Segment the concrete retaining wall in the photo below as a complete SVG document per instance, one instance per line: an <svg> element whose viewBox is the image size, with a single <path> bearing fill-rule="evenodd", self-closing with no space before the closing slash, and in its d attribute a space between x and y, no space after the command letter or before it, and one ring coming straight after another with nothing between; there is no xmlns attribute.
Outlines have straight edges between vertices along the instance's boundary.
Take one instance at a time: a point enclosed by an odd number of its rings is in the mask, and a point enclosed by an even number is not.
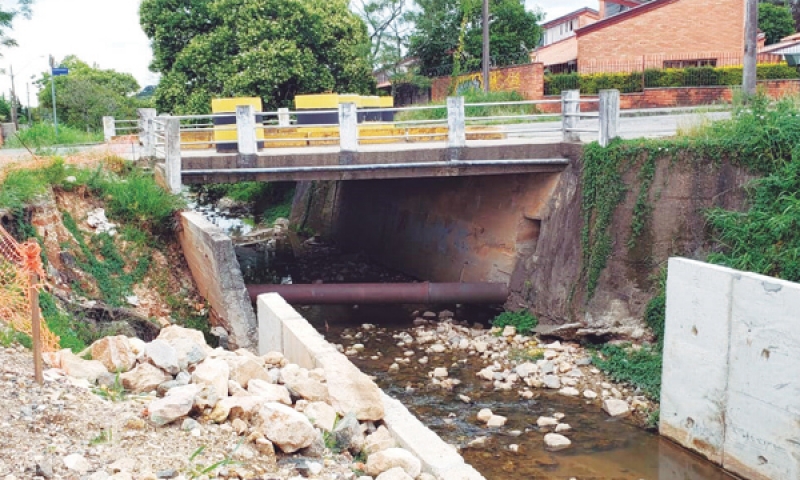
<svg viewBox="0 0 800 480"><path fill-rule="evenodd" d="M336 362L342 365L337 371L358 370L346 357L339 352L318 333L314 327L286 302L280 295L272 293L258 296L257 304L259 335L259 355L274 351L282 352L288 361L308 369L323 368L331 362ZM411 452L421 460L423 471L431 474L442 480L483 480L483 476L464 461L455 449L440 439L436 434L426 427L398 401L383 393L382 396L385 413L383 421L399 446Z"/></svg>
<svg viewBox="0 0 800 480"><path fill-rule="evenodd" d="M256 318L243 279L231 240L223 231L206 220L201 214L194 212L184 212L180 214L179 239L184 254L200 293L209 303L212 309L211 325L220 326L228 332L228 341L230 349L245 348L256 350Z"/></svg>
<svg viewBox="0 0 800 480"><path fill-rule="evenodd" d="M668 269L666 318L660 428L662 434L722 465L726 469L751 480L800 479L800 314L800 284L680 258L671 258Z"/></svg>

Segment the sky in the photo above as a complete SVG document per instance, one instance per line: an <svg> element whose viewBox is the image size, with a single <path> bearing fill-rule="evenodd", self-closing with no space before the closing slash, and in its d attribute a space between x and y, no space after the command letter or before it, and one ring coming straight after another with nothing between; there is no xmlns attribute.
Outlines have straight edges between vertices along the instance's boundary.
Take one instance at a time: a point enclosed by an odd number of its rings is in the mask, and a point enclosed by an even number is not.
<svg viewBox="0 0 800 480"><path fill-rule="evenodd" d="M36 105L36 88L31 82L31 75L38 77L48 68L48 56L53 55L57 60L73 54L90 64L95 64L104 69L112 69L133 74L142 87L158 83L158 77L147 69L152 57L149 41L139 26L138 9L141 0L34 0L31 19L17 18L9 35L19 43L18 47L0 50L0 68L6 72L0 76L0 92L10 92L10 66L14 70L16 90L21 103L27 104L27 89L29 84L31 104ZM529 8L540 8L546 15L546 19L552 19L585 6L597 7L597 0L526 0ZM0 5L10 5L13 0L0 0Z"/></svg>

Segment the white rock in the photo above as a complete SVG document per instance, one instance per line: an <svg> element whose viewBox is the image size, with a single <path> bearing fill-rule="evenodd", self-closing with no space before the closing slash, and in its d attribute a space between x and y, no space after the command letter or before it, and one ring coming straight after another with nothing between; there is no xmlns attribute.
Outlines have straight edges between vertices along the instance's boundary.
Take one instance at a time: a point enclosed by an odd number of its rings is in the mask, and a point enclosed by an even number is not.
<svg viewBox="0 0 800 480"><path fill-rule="evenodd" d="M61 367L64 372L71 377L78 379L85 379L91 384L96 383L98 378L102 375L109 373L103 363L97 360L85 360L73 354L69 349L60 351L60 357Z"/></svg>
<svg viewBox="0 0 800 480"><path fill-rule="evenodd" d="M162 383L172 380L172 377L162 370L152 364L146 363L141 363L131 370L120 375L120 379L124 388L135 393L149 392L154 390Z"/></svg>
<svg viewBox="0 0 800 480"><path fill-rule="evenodd" d="M307 416L314 426L328 432L332 431L335 425L337 417L337 413L331 406L324 402L311 402L304 408L303 413Z"/></svg>
<svg viewBox="0 0 800 480"><path fill-rule="evenodd" d="M490 381L494 380L494 369L491 367L485 367L484 369L480 370L477 374L478 377L488 381Z"/></svg>
<svg viewBox="0 0 800 480"><path fill-rule="evenodd" d="M65 465L67 469L82 474L87 472L91 469L91 465L89 463L82 455L78 454L70 454L63 459Z"/></svg>
<svg viewBox="0 0 800 480"><path fill-rule="evenodd" d="M457 397L464 403L471 403L471 398L468 396L461 394Z"/></svg>
<svg viewBox="0 0 800 480"><path fill-rule="evenodd" d="M552 415L553 417L554 418L560 421L561 420L566 416L565 414L560 412L557 412Z"/></svg>
<svg viewBox="0 0 800 480"><path fill-rule="evenodd" d="M163 340L155 340L146 345L145 350L145 359L154 365L173 375L177 374L180 370L177 352L169 343Z"/></svg>
<svg viewBox="0 0 800 480"><path fill-rule="evenodd" d="M102 362L105 368L110 372L125 372L131 369L135 364L137 356L132 347L128 337L119 335L121 336L103 337L92 344L91 349L92 359Z"/></svg>
<svg viewBox="0 0 800 480"><path fill-rule="evenodd" d="M441 368L436 368L433 372L433 377L440 378L444 378L448 377L448 372L447 368L439 367Z"/></svg>
<svg viewBox="0 0 800 480"><path fill-rule="evenodd" d="M500 427L505 425L507 421L507 417L497 415L493 415L487 422L487 427Z"/></svg>
<svg viewBox="0 0 800 480"><path fill-rule="evenodd" d="M489 409L488 408L484 408L479 411L477 415L477 419L482 422L486 422L493 416L493 412Z"/></svg>
<svg viewBox="0 0 800 480"><path fill-rule="evenodd" d="M630 412L628 404L622 400L610 398L603 401L603 410L611 416L614 417L618 417L628 415Z"/></svg>
<svg viewBox="0 0 800 480"><path fill-rule="evenodd" d="M374 421L381 420L384 415L383 401L380 390L374 382L343 357L338 354L325 357L324 363L324 373L331 404L341 416L351 412L355 413L357 419L361 421Z"/></svg>
<svg viewBox="0 0 800 480"><path fill-rule="evenodd" d="M249 381L248 392L253 395L261 397L266 402L276 402L291 406L292 402L289 390L283 385L272 384L266 381L258 379L253 379Z"/></svg>
<svg viewBox="0 0 800 480"><path fill-rule="evenodd" d="M571 425L564 423L560 423L556 426L555 431L556 433L560 433L564 432L572 430L571 429Z"/></svg>
<svg viewBox="0 0 800 480"><path fill-rule="evenodd" d="M544 440L546 448L551 451L556 451L561 450L567 448L571 445L571 441L566 437L562 435L555 433L549 433L545 435Z"/></svg>
<svg viewBox="0 0 800 480"><path fill-rule="evenodd" d="M404 469L400 467L396 467L388 470L378 475L375 480L414 480L414 478L408 475Z"/></svg>
<svg viewBox="0 0 800 480"><path fill-rule="evenodd" d="M169 390L164 397L153 401L148 406L149 418L151 422L158 426L163 426L187 415L191 410L194 404L195 396L200 392L201 388L197 385L184 385L186 386L175 387Z"/></svg>
<svg viewBox="0 0 800 480"><path fill-rule="evenodd" d="M317 437L317 432L306 416L285 405L277 403L265 403L258 411L258 428L264 435L268 439L280 448L284 453L291 453L311 445Z"/></svg>
<svg viewBox="0 0 800 480"><path fill-rule="evenodd" d="M364 452L369 455L391 448L395 448L397 446L395 441L386 427L382 425L376 429L376 431L366 437L364 445Z"/></svg>
<svg viewBox="0 0 800 480"><path fill-rule="evenodd" d="M510 451L513 453L518 453L520 448L518 444L510 444L508 447L509 451Z"/></svg>
<svg viewBox="0 0 800 480"><path fill-rule="evenodd" d="M196 366L192 376L192 382L197 384L210 385L215 389L219 398L224 398L228 396L228 383L230 371L228 364L223 359L208 358Z"/></svg>
<svg viewBox="0 0 800 480"><path fill-rule="evenodd" d="M488 441L488 437L484 436L478 436L472 440L467 443L467 447L470 448L481 448L485 447Z"/></svg>
<svg viewBox="0 0 800 480"><path fill-rule="evenodd" d="M542 380L544 386L550 389L559 389L561 386L561 382L558 376L554 375L545 375Z"/></svg>
<svg viewBox="0 0 800 480"><path fill-rule="evenodd" d="M195 343L202 346L207 347L203 333L197 330L187 328L176 325L171 325L161 329L157 338L159 340L164 340L171 344L173 340L184 338L187 338L191 340Z"/></svg>
<svg viewBox="0 0 800 480"><path fill-rule="evenodd" d="M537 426L542 427L546 427L555 426L559 423L558 420L552 417L540 416L537 420Z"/></svg>
<svg viewBox="0 0 800 480"><path fill-rule="evenodd" d="M421 473L421 462L412 454L406 450L399 448L389 448L369 456L366 465L366 472L371 475L376 476L393 468L398 467L402 468L405 472L413 478L416 478Z"/></svg>
<svg viewBox="0 0 800 480"><path fill-rule="evenodd" d="M584 390L583 395L585 398L590 399L596 399L598 395L596 392L586 389L588 390Z"/></svg>
<svg viewBox="0 0 800 480"><path fill-rule="evenodd" d="M535 373L539 372L539 367L535 364L530 362L526 362L515 367L515 372L522 378L526 378Z"/></svg>
<svg viewBox="0 0 800 480"><path fill-rule="evenodd" d="M575 397L580 395L580 393L576 388L572 387L564 387L559 390L558 393L562 395L567 396Z"/></svg>

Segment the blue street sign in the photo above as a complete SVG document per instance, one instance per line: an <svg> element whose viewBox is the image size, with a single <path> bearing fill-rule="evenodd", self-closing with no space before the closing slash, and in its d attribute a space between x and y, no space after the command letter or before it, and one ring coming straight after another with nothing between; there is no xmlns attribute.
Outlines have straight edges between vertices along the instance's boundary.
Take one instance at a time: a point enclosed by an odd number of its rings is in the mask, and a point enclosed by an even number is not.
<svg viewBox="0 0 800 480"><path fill-rule="evenodd" d="M70 69L66 68L52 68L52 76L59 76L68 75Z"/></svg>

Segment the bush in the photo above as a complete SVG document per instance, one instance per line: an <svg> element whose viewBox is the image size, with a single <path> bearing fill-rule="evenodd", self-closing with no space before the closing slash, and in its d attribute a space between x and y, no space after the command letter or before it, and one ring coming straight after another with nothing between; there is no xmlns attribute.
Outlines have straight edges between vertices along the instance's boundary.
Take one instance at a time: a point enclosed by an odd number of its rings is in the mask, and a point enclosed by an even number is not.
<svg viewBox="0 0 800 480"><path fill-rule="evenodd" d="M690 67L682 69L673 68L659 69L647 69L644 73L646 88L706 86L724 86L741 85L743 68L739 66L729 67ZM642 72L630 73L607 73L585 74L572 73L564 74L549 74L545 76L545 95L560 95L561 90L578 89L584 94L596 94L603 89L618 89L623 93L642 92ZM800 77L796 68L781 64L763 64L757 66L757 76L759 80L783 79L792 79Z"/></svg>
<svg viewBox="0 0 800 480"><path fill-rule="evenodd" d="M37 123L28 128L23 128L15 135L7 139L2 147L7 148L38 148L59 145L72 145L97 143L103 141L103 136L102 132L88 132L64 125L59 125L57 137L53 125L45 123Z"/></svg>
<svg viewBox="0 0 800 480"><path fill-rule="evenodd" d="M520 106L491 106L485 107L477 106L467 107L464 112L467 117L476 117L510 115L519 115L534 114L538 112L534 105L522 105ZM481 103L510 102L524 101L526 99L517 91L503 92L488 92L469 90L462 95L466 104ZM394 120L398 121L433 120L447 120L447 108L439 108L437 109L415 110L400 112ZM444 106L447 102L432 102L431 106L437 105Z"/></svg>
<svg viewBox="0 0 800 480"><path fill-rule="evenodd" d="M655 401L660 401L662 362L662 354L657 348L650 346L636 348L625 346L606 344L593 356L593 362L597 367L606 372L613 381L629 383L640 389L646 396Z"/></svg>
<svg viewBox="0 0 800 480"><path fill-rule="evenodd" d="M538 324L538 318L526 310L519 310L521 311L513 312L507 311L500 314L493 319L492 324L493 327L503 328L507 326L514 326L519 334L527 335L533 331Z"/></svg>

